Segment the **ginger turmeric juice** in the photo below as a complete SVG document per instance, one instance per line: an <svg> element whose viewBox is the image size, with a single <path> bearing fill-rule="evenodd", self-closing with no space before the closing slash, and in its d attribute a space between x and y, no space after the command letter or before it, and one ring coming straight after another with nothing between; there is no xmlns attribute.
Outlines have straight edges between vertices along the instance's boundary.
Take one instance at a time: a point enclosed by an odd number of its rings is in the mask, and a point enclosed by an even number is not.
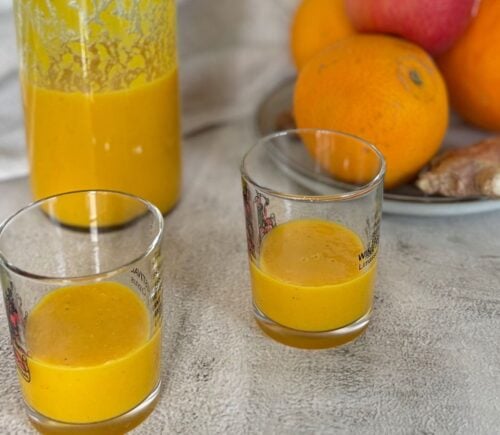
<svg viewBox="0 0 500 435"><path fill-rule="evenodd" d="M161 329L152 330L147 308L136 293L124 285L112 282L103 282L88 285L64 287L47 294L28 315L26 327L26 343L29 350L28 363L30 374L29 381L19 376L24 397L28 405L43 416L66 423L87 423L98 422L116 417L130 410L143 401L158 384L160 371Z"/></svg>
<svg viewBox="0 0 500 435"><path fill-rule="evenodd" d="M173 70L152 82L122 90L92 94L77 92L66 92L42 88L25 83L25 118L31 169L31 182L35 199L66 191L90 189L102 189L123 191L134 194L150 201L165 213L176 203L180 190L180 142L177 88L177 71Z"/></svg>
<svg viewBox="0 0 500 435"><path fill-rule="evenodd" d="M275 227L263 237L258 262L251 260L250 265L254 303L263 314L280 325L297 330L315 332L334 330L350 324L361 318L371 310L375 273L375 262L361 271L358 256L364 249L363 244L357 235L346 227L337 223L315 219L292 220Z"/></svg>

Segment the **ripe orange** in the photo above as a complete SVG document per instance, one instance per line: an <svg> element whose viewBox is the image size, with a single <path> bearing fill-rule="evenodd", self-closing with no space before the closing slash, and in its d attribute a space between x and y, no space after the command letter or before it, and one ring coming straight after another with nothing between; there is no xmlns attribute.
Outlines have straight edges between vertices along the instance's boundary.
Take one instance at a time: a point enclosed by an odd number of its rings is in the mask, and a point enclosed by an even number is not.
<svg viewBox="0 0 500 435"><path fill-rule="evenodd" d="M346 12L343 0L302 0L294 16L291 29L291 50L293 59L298 70L315 54L339 39L354 33L354 29L350 22Z"/></svg>
<svg viewBox="0 0 500 435"><path fill-rule="evenodd" d="M298 127L332 129L354 134L376 145L385 157L387 166L385 181L386 188L391 188L411 180L438 150L446 131L448 119L448 102L444 81L430 56L421 48L409 42L394 37L381 35L356 34L339 41L312 58L300 72L294 90L294 116Z"/></svg>
<svg viewBox="0 0 500 435"><path fill-rule="evenodd" d="M493 130L500 130L500 12L500 0L482 0L479 6L478 14L473 19L465 32L451 49L438 59L438 65L442 72L449 90L451 104L462 117L480 127Z"/></svg>

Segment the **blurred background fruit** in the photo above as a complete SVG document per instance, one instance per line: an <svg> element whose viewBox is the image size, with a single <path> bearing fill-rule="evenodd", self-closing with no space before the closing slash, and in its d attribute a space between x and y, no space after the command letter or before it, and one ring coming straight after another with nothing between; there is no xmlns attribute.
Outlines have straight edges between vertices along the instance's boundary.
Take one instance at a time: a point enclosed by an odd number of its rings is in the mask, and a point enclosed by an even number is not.
<svg viewBox="0 0 500 435"><path fill-rule="evenodd" d="M402 36L406 39L414 42L422 47L432 55L440 54L449 49L465 29L471 18L476 0L346 0L346 6L347 12L355 28L360 31L379 32Z"/></svg>
<svg viewBox="0 0 500 435"><path fill-rule="evenodd" d="M438 64L445 78L448 88L452 106L463 118L480 127L491 130L500 130L500 0L482 0L477 14L464 34L450 50L438 59Z"/></svg>
<svg viewBox="0 0 500 435"><path fill-rule="evenodd" d="M423 166L432 158L439 148L446 131L448 119L448 102L444 81L432 59L424 50L412 43L391 36L356 34L338 41L316 55L301 69L295 86L293 107L295 120L299 128L313 127L338 130L356 135L369 141L378 147L386 159L387 167L385 182L386 188L393 188L412 179Z"/></svg>
<svg viewBox="0 0 500 435"><path fill-rule="evenodd" d="M302 0L297 9L294 16L291 29L291 49L293 60L299 70L312 56L339 39L354 33L354 30L346 14L344 0Z"/></svg>

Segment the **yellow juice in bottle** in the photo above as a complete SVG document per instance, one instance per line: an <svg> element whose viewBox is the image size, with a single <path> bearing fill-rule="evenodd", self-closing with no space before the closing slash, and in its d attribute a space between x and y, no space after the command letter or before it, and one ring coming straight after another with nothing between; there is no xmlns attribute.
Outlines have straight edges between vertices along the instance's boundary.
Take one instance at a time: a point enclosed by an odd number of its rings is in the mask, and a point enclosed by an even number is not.
<svg viewBox="0 0 500 435"><path fill-rule="evenodd" d="M103 189L125 191L144 198L158 206L162 212L168 211L177 201L180 189L180 142L177 84L177 69L151 82L134 86L129 89L91 94L68 92L42 88L25 83L25 118L31 167L31 182L35 198L42 198L60 192L89 189Z"/></svg>

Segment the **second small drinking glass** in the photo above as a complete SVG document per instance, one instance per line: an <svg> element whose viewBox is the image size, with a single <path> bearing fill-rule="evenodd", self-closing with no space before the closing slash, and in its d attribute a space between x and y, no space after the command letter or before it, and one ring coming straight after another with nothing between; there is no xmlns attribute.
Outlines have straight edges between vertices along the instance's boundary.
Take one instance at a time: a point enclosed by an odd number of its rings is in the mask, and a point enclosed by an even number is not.
<svg viewBox="0 0 500 435"><path fill-rule="evenodd" d="M30 421L43 433L117 434L126 432L139 423L152 411L160 390L162 303L162 272L161 245L163 221L160 211L150 203L132 195L107 191L82 191L49 197L24 208L0 225L0 274L12 343L22 392Z"/></svg>
<svg viewBox="0 0 500 435"><path fill-rule="evenodd" d="M343 344L355 338L365 330L370 320L377 263L385 165L383 157L375 147L362 139L340 132L312 129L282 131L260 140L244 157L241 168L248 248L255 317L259 325L270 337L289 345L306 348L323 348Z"/></svg>

